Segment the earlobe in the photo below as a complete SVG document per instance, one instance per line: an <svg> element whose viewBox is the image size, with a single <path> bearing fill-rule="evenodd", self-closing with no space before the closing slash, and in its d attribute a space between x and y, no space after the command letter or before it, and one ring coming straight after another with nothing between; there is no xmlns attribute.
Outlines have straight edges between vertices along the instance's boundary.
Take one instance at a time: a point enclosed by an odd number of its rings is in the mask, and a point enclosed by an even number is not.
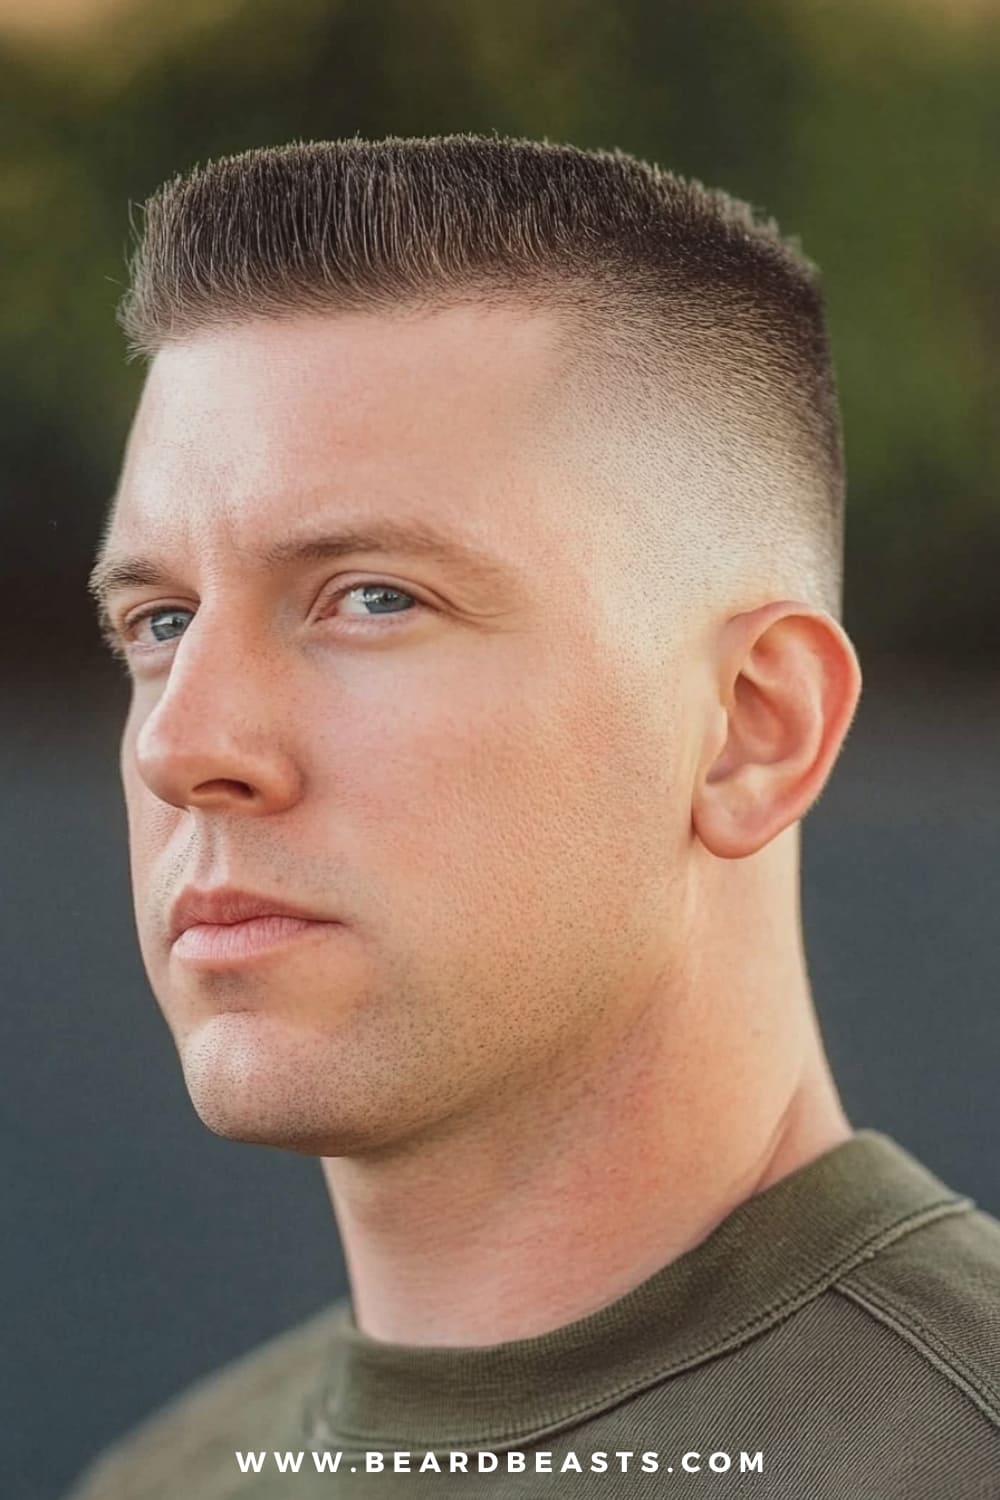
<svg viewBox="0 0 1000 1500"><path fill-rule="evenodd" d="M822 791L850 725L860 693L861 675L854 648L840 625L828 614L796 601L780 601L729 620L721 640L716 679L716 719L692 796L692 827L707 849L721 858L741 858L757 852L808 811Z"/></svg>

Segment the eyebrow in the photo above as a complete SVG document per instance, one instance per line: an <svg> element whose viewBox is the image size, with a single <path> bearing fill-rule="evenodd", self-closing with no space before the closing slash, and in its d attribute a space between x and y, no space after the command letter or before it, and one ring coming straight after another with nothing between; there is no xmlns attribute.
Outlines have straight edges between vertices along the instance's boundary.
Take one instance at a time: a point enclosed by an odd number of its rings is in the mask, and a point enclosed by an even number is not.
<svg viewBox="0 0 1000 1500"><path fill-rule="evenodd" d="M267 569L275 570L299 563L330 560L355 553L405 553L444 563L460 572L474 583L493 588L510 585L514 576L511 569L489 553L434 528L427 522L384 519L363 525L351 525L277 541L254 552L253 558ZM153 558L123 554L104 546L89 576L87 587L105 617L108 599L117 591L138 585L168 585L176 576Z"/></svg>

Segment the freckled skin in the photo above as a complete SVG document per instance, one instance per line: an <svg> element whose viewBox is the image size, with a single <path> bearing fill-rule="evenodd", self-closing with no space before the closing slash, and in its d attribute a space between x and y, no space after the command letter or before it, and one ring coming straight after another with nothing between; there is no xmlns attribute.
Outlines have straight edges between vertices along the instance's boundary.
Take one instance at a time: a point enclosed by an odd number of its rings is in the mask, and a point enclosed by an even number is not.
<svg viewBox="0 0 1000 1500"><path fill-rule="evenodd" d="M477 1343L536 1334L608 1302L703 1236L732 1205L848 1134L812 1014L798 915L798 821L819 794L849 725L861 683L850 641L822 611L765 593L734 615L704 591L690 555L667 561L669 578L695 577L690 598L656 588L656 556L644 547L647 587L625 566L624 517L576 453L556 325L535 311L462 307L415 316L309 316L197 334L154 357L127 447L108 545L155 558L171 575L170 585L133 585L110 602L119 626L152 604L167 611L164 645L144 623L129 650L134 691L120 750L140 951L200 1118L218 1135L320 1155L350 1269L355 1313L363 1330L400 1342ZM185 969L166 940L169 903L190 883L237 885L281 896L343 923L228 973ZM252 553L305 527L380 519L427 521L476 545L509 571L506 583L470 582L444 563L395 552L262 570ZM334 592L366 583L403 591L384 614ZM688 505L691 495L665 493L644 514Z"/></svg>

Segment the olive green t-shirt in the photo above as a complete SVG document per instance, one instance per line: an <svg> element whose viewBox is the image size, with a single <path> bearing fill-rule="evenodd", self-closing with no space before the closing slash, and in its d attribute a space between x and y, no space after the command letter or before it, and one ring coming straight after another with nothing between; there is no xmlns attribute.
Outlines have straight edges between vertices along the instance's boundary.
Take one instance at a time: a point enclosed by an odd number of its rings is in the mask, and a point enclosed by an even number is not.
<svg viewBox="0 0 1000 1500"><path fill-rule="evenodd" d="M255 1500L419 1496L472 1500L541 1497L771 1497L775 1500L1000 1500L1000 1223L949 1189L891 1138L867 1128L738 1206L706 1239L604 1309L541 1336L483 1347L412 1347L378 1342L356 1329L347 1298L200 1381L92 1462L66 1500Z"/></svg>

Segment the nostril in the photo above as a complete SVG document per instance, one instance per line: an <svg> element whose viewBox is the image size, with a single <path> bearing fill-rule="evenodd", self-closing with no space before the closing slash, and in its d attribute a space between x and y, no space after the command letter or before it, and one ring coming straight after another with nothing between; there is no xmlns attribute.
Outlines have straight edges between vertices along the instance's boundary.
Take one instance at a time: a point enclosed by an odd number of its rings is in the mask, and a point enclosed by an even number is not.
<svg viewBox="0 0 1000 1500"><path fill-rule="evenodd" d="M255 794L253 788L243 781L226 779L213 779L199 784L194 790L193 795L200 796L204 794L213 795L222 794L248 800L253 798Z"/></svg>

